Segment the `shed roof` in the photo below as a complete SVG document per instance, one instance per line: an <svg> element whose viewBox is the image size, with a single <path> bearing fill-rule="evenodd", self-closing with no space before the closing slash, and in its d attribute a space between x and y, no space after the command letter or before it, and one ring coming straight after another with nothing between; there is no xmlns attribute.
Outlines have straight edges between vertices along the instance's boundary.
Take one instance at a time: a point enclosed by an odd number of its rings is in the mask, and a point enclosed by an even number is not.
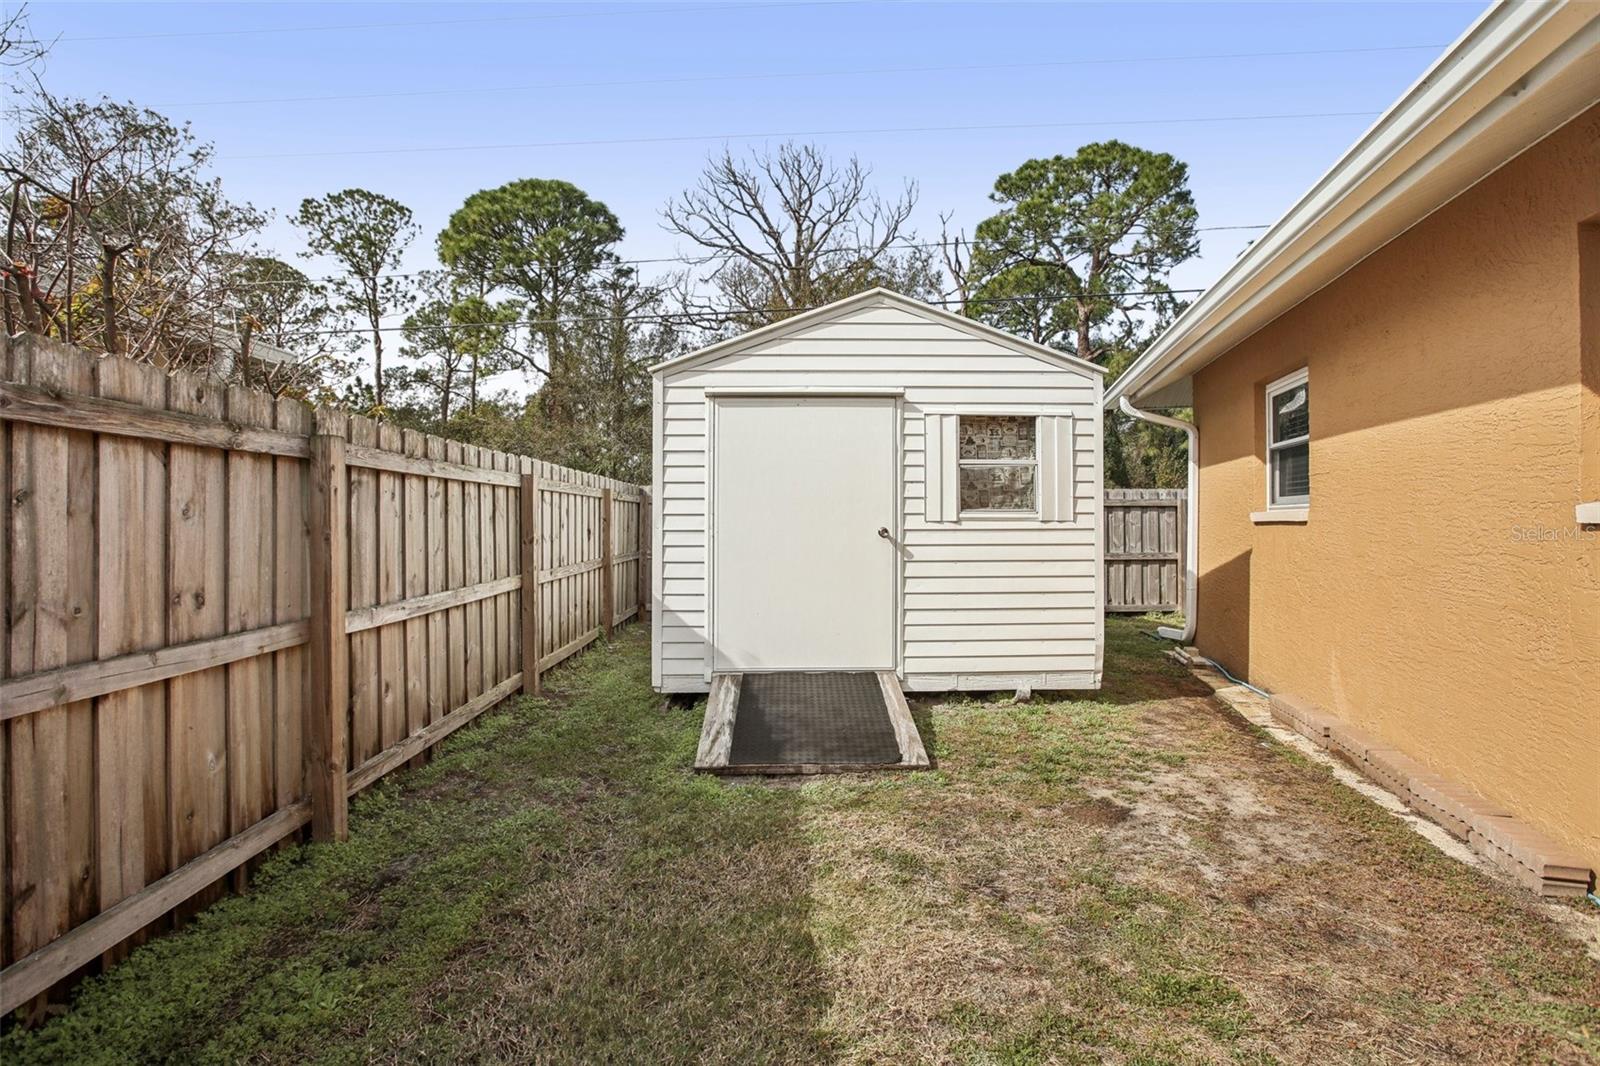
<svg viewBox="0 0 1600 1066"><path fill-rule="evenodd" d="M867 307L888 305L1003 346L1063 369L1105 375L1105 368L1077 357L1019 337L999 329L882 287L878 287L793 316L657 364L650 371L658 375L704 364L739 352L777 337L839 318Z"/></svg>

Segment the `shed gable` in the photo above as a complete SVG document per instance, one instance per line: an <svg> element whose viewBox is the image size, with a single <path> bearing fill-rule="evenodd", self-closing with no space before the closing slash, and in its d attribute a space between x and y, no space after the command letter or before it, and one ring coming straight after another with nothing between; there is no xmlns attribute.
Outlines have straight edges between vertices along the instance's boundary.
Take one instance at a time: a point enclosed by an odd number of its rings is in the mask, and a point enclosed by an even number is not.
<svg viewBox="0 0 1600 1066"><path fill-rule="evenodd" d="M718 369L780 370L785 356L806 356L806 367L820 377L831 371L864 371L911 372L932 367L963 368L980 361L983 369L1057 375L1064 370L1090 380L1104 373L1100 367L881 288L794 317L660 364L653 372L668 378L685 372Z"/></svg>

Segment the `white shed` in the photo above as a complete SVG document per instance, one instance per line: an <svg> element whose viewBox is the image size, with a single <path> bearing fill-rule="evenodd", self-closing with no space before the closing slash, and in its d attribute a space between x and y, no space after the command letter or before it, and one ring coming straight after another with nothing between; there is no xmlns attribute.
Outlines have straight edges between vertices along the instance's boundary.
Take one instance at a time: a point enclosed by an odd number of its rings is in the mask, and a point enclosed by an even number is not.
<svg viewBox="0 0 1600 1066"><path fill-rule="evenodd" d="M893 671L907 690L1091 689L1101 684L1103 637L1101 367L889 291L878 288L665 362L654 369L653 683L659 692L709 692L713 675L793 671Z"/></svg>

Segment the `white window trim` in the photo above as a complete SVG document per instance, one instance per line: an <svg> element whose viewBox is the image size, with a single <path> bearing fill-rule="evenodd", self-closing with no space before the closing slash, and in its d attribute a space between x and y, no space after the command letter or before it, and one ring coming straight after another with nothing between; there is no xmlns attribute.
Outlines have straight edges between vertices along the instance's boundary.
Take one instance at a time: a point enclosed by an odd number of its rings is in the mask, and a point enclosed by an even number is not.
<svg viewBox="0 0 1600 1066"><path fill-rule="evenodd" d="M1302 368L1269 384L1265 391L1265 494L1267 511L1307 511L1310 505L1310 494L1274 499L1273 452L1286 447L1306 443L1309 451L1310 434L1284 441L1274 441L1275 419L1273 409L1273 401L1276 396L1298 386L1308 384L1308 368Z"/></svg>
<svg viewBox="0 0 1600 1066"><path fill-rule="evenodd" d="M989 519L1038 519L1041 515L1041 487L1040 480L1042 468L1040 454L1041 432L1040 416L1035 413L1031 415L1034 422L1034 458L1024 460L999 460L963 459L959 457L960 419L967 417L975 418L996 417L1030 417L1026 412L963 410L956 413L957 423L956 487L958 519L972 518ZM959 508L960 490L960 469L970 467L1014 466L1034 468L1033 486L1034 504L1033 509L963 509Z"/></svg>

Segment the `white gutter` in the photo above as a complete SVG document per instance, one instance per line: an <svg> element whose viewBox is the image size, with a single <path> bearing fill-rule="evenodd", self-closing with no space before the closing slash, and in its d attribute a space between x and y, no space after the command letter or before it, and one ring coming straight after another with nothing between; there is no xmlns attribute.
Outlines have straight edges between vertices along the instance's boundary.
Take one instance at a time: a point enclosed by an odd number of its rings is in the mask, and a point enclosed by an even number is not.
<svg viewBox="0 0 1600 1066"><path fill-rule="evenodd" d="M1126 395L1119 398L1122 412L1132 417L1153 424L1181 430L1187 434L1187 484L1185 546L1183 628L1158 627L1157 634L1163 638L1178 641L1185 646L1192 645L1196 630L1197 608L1198 494L1198 430L1194 423L1135 408Z"/></svg>

